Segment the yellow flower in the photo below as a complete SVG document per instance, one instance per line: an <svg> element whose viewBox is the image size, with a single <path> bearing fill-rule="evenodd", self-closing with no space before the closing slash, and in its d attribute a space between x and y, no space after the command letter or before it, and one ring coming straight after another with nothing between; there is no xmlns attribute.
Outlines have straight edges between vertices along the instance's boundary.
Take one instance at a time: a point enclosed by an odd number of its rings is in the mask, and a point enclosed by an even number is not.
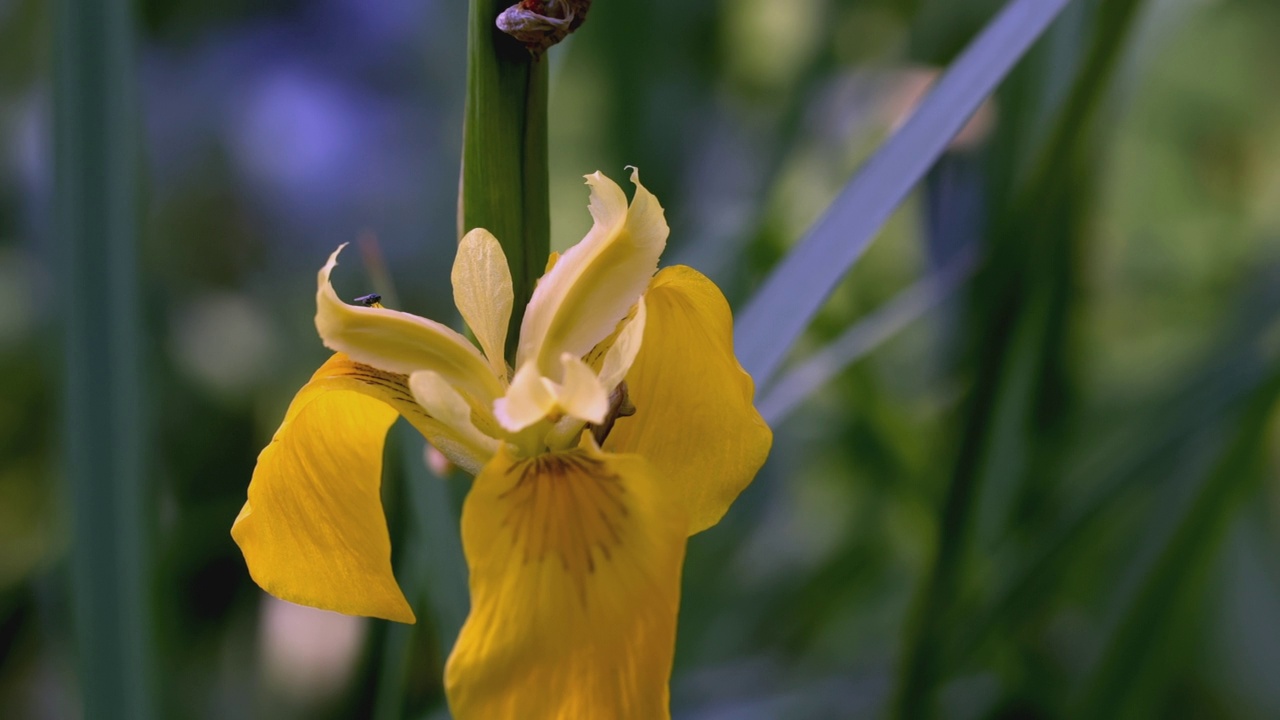
<svg viewBox="0 0 1280 720"><path fill-rule="evenodd" d="M662 208L633 173L634 200L599 172L587 177L594 226L583 240L552 264L535 289L521 326L514 374L502 356L513 300L511 276L499 243L486 230L472 230L460 243L452 275L456 304L481 349L444 325L400 311L342 303L329 282L338 251L319 273L316 325L325 345L337 352L298 393L254 471L246 503L231 531L256 582L278 598L340 612L413 622L413 614L391 572L389 539L379 495L383 437L399 413L454 463L476 475L460 523L470 574L471 610L445 670L450 708L459 720L515 718L655 718L668 716L668 693L686 537L714 525L763 464L772 434L752 405L753 383L733 356L730 307L712 281L681 265L655 272L668 232Z"/></svg>

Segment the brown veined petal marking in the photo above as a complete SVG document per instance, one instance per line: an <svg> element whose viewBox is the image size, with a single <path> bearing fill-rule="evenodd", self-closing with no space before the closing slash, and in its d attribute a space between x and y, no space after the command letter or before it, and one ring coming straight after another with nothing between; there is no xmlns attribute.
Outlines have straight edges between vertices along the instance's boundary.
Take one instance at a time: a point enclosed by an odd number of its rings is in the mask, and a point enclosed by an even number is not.
<svg viewBox="0 0 1280 720"><path fill-rule="evenodd" d="M472 610L447 666L446 682L451 708L457 720L520 718L659 718L668 716L668 683L671 670L687 522L680 507L660 491L649 465L638 456L608 455L589 447L516 461L505 449L478 475L464 507L462 526L464 547L471 572Z"/></svg>
<svg viewBox="0 0 1280 720"><path fill-rule="evenodd" d="M605 471L603 462L577 451L537 457L514 466L510 471L519 478L499 498L511 503L503 524L509 525L522 550L521 563L526 566L544 561L559 562L563 571L574 583L583 611L587 605L587 580L596 572L596 557L603 564L610 562L614 552L621 543L620 528L628 512L623 495L625 491L620 477Z"/></svg>

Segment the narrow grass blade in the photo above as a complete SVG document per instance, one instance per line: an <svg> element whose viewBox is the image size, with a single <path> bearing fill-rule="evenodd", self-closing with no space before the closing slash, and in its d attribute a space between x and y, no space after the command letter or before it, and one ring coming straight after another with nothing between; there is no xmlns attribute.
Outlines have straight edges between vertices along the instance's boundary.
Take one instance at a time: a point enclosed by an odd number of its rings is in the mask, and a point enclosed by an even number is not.
<svg viewBox="0 0 1280 720"><path fill-rule="evenodd" d="M768 423L774 426L786 418L807 398L830 381L846 368L871 352L949 297L972 275L975 263L969 254L953 260L952 265L922 279L901 292L882 307L847 329L833 342L788 372L765 393L757 407Z"/></svg>
<svg viewBox="0 0 1280 720"><path fill-rule="evenodd" d="M1008 493L1042 457L1043 446L1028 442L1020 427L1053 404L1050 398L1065 385L1060 363L1067 338L1065 321L1072 299L1072 264L1084 223L1081 203L1068 201L1083 188L1089 167L1082 161L1093 138L1096 112L1140 0L1117 0L1097 8L1094 18L1095 31L1089 50L1047 138L1035 152L1030 178L993 222L984 277L974 285L982 292L975 299L975 375L959 447L941 512L932 565L920 587L906 629L902 667L895 699L895 716L902 718L930 717L935 711L935 692L949 670L944 653L962 621L954 615L955 598L959 594L985 477L994 466L1008 482L996 490ZM1034 366L1030 384L1010 385L1010 370ZM998 505L986 504L989 519Z"/></svg>
<svg viewBox="0 0 1280 720"><path fill-rule="evenodd" d="M1077 717L1150 717L1158 708L1142 708L1139 704L1150 696L1152 678L1167 677L1165 664L1172 660L1165 651L1180 633L1172 626L1178 616L1187 617L1206 586L1205 580L1239 504L1256 491L1264 475L1269 424L1280 396L1280 373L1274 370L1270 378L1253 396L1216 468L1209 474L1174 533L1146 575L1138 592L1119 620L1100 662L1094 665Z"/></svg>
<svg viewBox="0 0 1280 720"><path fill-rule="evenodd" d="M71 565L81 695L85 718L145 720L154 716L150 573L145 455L146 422L143 397L137 260L138 156L132 4L107 0L60 0L54 7L56 70L54 81L57 227L60 243L60 291L65 313L63 410L66 424L66 468L73 535Z"/></svg>
<svg viewBox="0 0 1280 720"><path fill-rule="evenodd" d="M1041 607L1039 598L1050 595L1068 566L1072 551L1082 539L1095 532L1111 507L1142 484L1151 482L1151 468L1222 425L1265 382L1265 365L1275 358L1260 357L1237 344L1227 343L1232 352L1228 358L1210 365L1176 386L1198 389L1109 433L1112 442L1096 451L1074 471L1067 475L1066 485L1087 483L1091 477L1100 477L1097 489L1063 514L1064 519L1045 526L1036 547L1028 552L1018 546L999 551L1002 557L1023 557L1021 561L997 562L996 566L1016 566L983 610L965 612L967 623L945 655L947 663L958 665L969 661L997 631L1016 627Z"/></svg>
<svg viewBox="0 0 1280 720"><path fill-rule="evenodd" d="M841 278L857 260L890 215L934 163L968 119L1070 0L1012 0L950 67L907 123L887 142L848 185L797 246L773 272L739 316L736 329L736 352L745 369L760 383L767 383Z"/></svg>

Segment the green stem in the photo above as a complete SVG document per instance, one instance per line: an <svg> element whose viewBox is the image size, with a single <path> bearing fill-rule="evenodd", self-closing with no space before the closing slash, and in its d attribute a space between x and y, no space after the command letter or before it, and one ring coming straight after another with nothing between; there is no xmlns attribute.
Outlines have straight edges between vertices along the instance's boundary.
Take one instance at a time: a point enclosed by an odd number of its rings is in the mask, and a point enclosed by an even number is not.
<svg viewBox="0 0 1280 720"><path fill-rule="evenodd" d="M510 3L503 0L471 0L469 21L468 82L464 135L460 232L482 226L492 232L501 243L512 271L515 300L507 347L509 357L513 355L523 313L538 277L542 274L550 250L549 193L547 132L547 58L534 59L523 46L497 29L493 20Z"/></svg>
<svg viewBox="0 0 1280 720"><path fill-rule="evenodd" d="M123 718L146 720L154 715L149 553L144 452L145 431L137 273L138 149L131 4L109 0L60 0L55 7L55 126L57 229L60 242L60 293L65 311L63 412L66 420L66 468L73 535L71 561L83 715L90 720Z"/></svg>

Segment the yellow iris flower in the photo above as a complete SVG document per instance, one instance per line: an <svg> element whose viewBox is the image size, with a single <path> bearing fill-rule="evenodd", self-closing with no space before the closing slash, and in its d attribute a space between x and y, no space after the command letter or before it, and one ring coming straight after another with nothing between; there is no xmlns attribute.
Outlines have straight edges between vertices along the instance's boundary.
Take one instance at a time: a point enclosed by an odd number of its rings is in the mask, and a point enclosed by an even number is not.
<svg viewBox="0 0 1280 720"><path fill-rule="evenodd" d="M717 523L765 460L773 435L752 404L753 384L733 355L731 313L714 283L688 267L656 268L668 234L663 209L632 172L634 199L600 172L587 177L594 226L583 240L551 264L532 295L521 327L513 374L502 355L514 298L510 273L497 239L480 228L462 238L452 273L455 301L480 348L443 324L395 310L345 304L328 280L339 252L319 271L316 324L324 344L336 352L296 395L272 441L260 454L243 509L231 529L256 583L278 598L339 612L413 623L414 615L392 575L389 538L379 494L384 437L399 414L455 464L475 474L460 523L470 578L471 610L446 667L446 690L453 715L460 720L515 718L666 718L686 538Z"/></svg>

